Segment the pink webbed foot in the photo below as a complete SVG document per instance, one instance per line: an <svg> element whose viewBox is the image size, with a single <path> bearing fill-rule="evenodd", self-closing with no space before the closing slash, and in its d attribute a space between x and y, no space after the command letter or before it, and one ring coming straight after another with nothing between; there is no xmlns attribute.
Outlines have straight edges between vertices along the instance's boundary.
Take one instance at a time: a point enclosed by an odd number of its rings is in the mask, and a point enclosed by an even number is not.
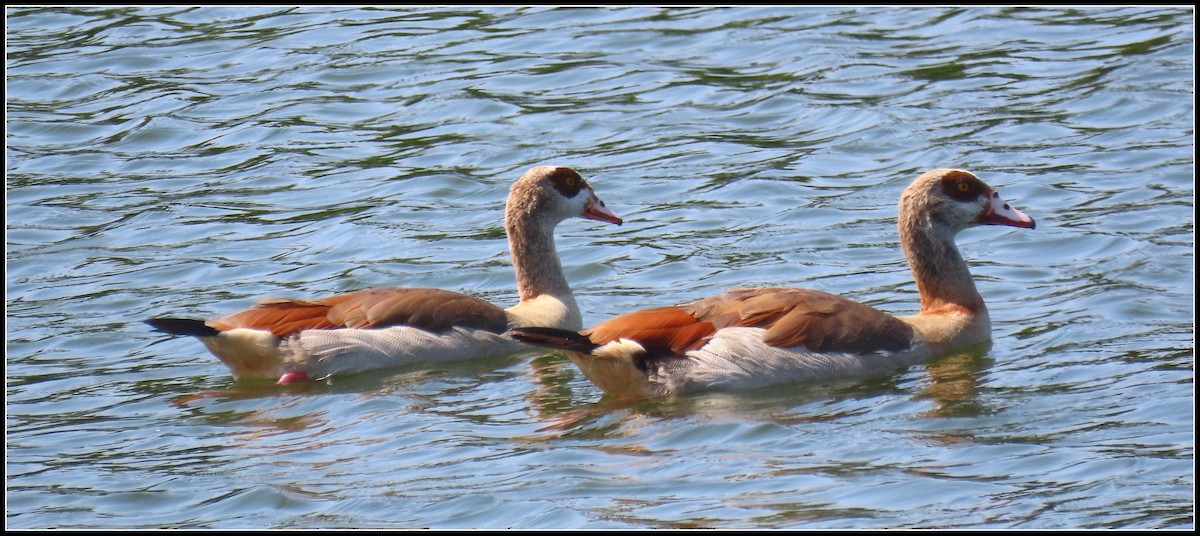
<svg viewBox="0 0 1200 536"><path fill-rule="evenodd" d="M277 385L285 385L308 382L310 379L307 373L303 371L291 371L283 374L277 382Z"/></svg>

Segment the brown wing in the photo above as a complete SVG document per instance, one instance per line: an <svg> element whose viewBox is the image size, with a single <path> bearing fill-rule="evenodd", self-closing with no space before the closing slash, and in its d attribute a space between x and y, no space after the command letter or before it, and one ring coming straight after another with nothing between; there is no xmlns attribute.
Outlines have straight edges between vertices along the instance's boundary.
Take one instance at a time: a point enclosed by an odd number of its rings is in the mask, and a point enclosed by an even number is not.
<svg viewBox="0 0 1200 536"><path fill-rule="evenodd" d="M633 312L610 319L582 332L594 343L600 345L622 338L626 338L638 341L645 348L668 349L677 355L700 346L717 329L712 323L700 320L679 307L660 307Z"/></svg>
<svg viewBox="0 0 1200 536"><path fill-rule="evenodd" d="M314 300L271 299L259 303L249 309L209 321L209 325L220 330L239 328L266 329L281 337L304 329L377 328L404 325L411 326L439 333L454 326L475 328L501 333L507 328L507 315L503 309L493 304L461 293L431 288L392 288L366 289Z"/></svg>
<svg viewBox="0 0 1200 536"><path fill-rule="evenodd" d="M763 288L759 289L739 289L689 305L704 319L703 310L708 308L733 325L766 328L764 343L778 347L791 347L803 345L815 351L867 352L881 350L897 351L910 346L913 334L911 326L891 315L867 305L832 294L815 290L791 288ZM713 299L719 307L710 307L705 302ZM735 320L731 309L735 309L740 320Z"/></svg>
<svg viewBox="0 0 1200 536"><path fill-rule="evenodd" d="M727 327L757 327L766 329L763 338L764 343L778 347L804 346L814 351L870 352L880 350L902 350L912 342L912 328L895 317L869 306L828 293L806 289L784 288L752 288L732 290L709 298L678 306L645 310L620 316L598 325L586 332L594 343L601 344L620 338L634 339L649 349L669 350L677 355L702 346L716 330Z"/></svg>

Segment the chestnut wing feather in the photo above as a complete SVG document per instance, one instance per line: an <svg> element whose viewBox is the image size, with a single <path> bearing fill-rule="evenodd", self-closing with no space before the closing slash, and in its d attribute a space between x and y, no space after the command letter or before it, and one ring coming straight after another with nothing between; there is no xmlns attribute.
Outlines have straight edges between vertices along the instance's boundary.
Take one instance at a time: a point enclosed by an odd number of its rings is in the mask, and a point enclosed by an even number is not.
<svg viewBox="0 0 1200 536"><path fill-rule="evenodd" d="M596 325L582 332L595 344L600 345L623 338L635 340L648 349L666 349L673 353L680 354L686 351L700 346L717 329L712 323L700 320L679 307L661 307L637 311L616 317Z"/></svg>
<svg viewBox="0 0 1200 536"><path fill-rule="evenodd" d="M901 351L911 344L913 333L911 326L891 315L867 305L832 294L815 290L790 288L765 288L734 291L735 301L740 302L741 321L735 325L766 328L763 338L765 344L782 348L804 346L813 351L863 353L878 351Z"/></svg>
<svg viewBox="0 0 1200 536"><path fill-rule="evenodd" d="M366 289L314 300L271 299L259 303L249 309L208 322L212 327L222 330L237 328L266 329L281 337L306 329L377 328L406 325L434 332L441 332L455 326L480 329L501 333L507 328L507 315L503 309L493 304L468 295L440 289L387 287Z"/></svg>
<svg viewBox="0 0 1200 536"><path fill-rule="evenodd" d="M703 345L717 330L728 327L756 327L765 329L763 342L781 348L804 346L813 351L862 353L882 350L897 351L909 347L913 333L909 325L890 315L874 308L833 294L807 289L785 288L747 288L731 290L718 295L682 305L637 311L608 320L584 332L597 345L623 338L636 340L650 351L667 351L679 355Z"/></svg>

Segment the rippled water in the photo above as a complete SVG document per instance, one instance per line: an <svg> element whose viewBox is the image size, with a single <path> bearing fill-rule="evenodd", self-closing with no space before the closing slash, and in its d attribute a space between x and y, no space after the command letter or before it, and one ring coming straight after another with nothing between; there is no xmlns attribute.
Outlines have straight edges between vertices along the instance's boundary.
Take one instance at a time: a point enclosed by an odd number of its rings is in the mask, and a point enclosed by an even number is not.
<svg viewBox="0 0 1200 536"><path fill-rule="evenodd" d="M1174 7L1024 8L406 8L63 7L7 9L6 524L8 528L1161 528L1194 528L1194 10ZM740 285L797 285L841 293L903 315L915 310L917 297L894 233L896 199L915 174L934 167L970 168L1039 222L1036 231L985 227L958 238L992 312L994 344L984 355L951 356L892 376L619 405L607 398L555 353L368 374L290 388L238 382L194 340L163 338L139 321L160 314L208 316L240 309L262 295L309 296L379 285L438 286L513 304L515 291L500 219L507 187L526 167L547 163L574 166L627 222L620 229L574 219L559 227L559 251L589 325L634 307L675 303Z"/></svg>

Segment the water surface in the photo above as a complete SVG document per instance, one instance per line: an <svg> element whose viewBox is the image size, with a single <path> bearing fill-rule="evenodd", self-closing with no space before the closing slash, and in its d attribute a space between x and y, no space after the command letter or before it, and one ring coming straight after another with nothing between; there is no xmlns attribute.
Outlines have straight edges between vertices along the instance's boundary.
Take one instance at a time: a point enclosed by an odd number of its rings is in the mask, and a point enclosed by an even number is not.
<svg viewBox="0 0 1200 536"><path fill-rule="evenodd" d="M16 529L488 528L979 529L1194 528L1194 10L1174 7L1034 8L367 8L317 7L31 7L6 9L6 527ZM627 223L618 228L576 219L559 226L558 248L588 325L636 307L693 300L736 285L792 285L839 293L901 315L914 312L918 299L895 235L896 199L912 177L932 167L969 168L1039 222L1036 231L990 227L965 231L958 240L992 313L994 342L987 351L952 356L883 377L623 404L606 398L557 353L387 371L286 388L238 381L194 340L165 338L140 322L158 314L209 316L237 310L264 296L312 296L379 285L437 286L509 304L517 298L500 219L507 187L527 168L541 163L575 166Z"/></svg>

